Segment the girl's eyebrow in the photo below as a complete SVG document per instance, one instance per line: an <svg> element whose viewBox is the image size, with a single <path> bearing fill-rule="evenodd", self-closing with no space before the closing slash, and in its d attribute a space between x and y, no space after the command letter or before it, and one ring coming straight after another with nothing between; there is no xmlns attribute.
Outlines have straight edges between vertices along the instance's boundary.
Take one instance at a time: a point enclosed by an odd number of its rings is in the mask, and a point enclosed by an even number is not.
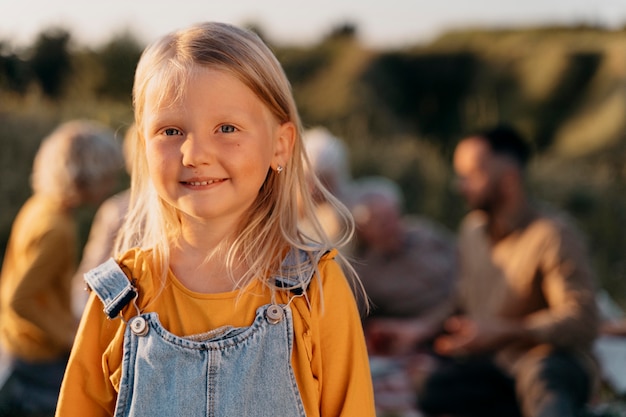
<svg viewBox="0 0 626 417"><path fill-rule="evenodd" d="M153 111L150 116L145 117L146 121L147 121L146 126L151 127L158 125L173 123L178 122L181 118L181 114L182 110L178 109L168 108L160 108Z"/></svg>

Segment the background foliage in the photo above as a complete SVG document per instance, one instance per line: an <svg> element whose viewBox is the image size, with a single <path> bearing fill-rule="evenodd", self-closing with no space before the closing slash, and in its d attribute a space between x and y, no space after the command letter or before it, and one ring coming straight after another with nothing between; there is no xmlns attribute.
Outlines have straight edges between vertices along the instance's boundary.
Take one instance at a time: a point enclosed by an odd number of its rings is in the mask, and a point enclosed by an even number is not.
<svg viewBox="0 0 626 417"><path fill-rule="evenodd" d="M476 129L499 122L513 123L532 140L538 154L530 169L532 190L540 197L569 211L587 236L600 285L626 306L626 260L625 255L626 193L624 160L626 145L626 30L610 31L592 27L544 27L519 30L490 30L452 31L431 42L392 50L372 50L359 42L357 28L348 24L338 27L315 44L304 46L281 45L268 40L287 72L306 127L324 125L349 144L353 177L380 173L398 181L406 195L406 212L432 217L454 231L465 209L452 188L453 178L449 157L458 138ZM132 120L131 91L134 68L144 45L130 33L114 34L106 44L91 48L78 44L66 30L56 28L43 31L31 47L17 48L8 40L0 41L0 191L0 249L3 253L14 216L30 193L29 178L32 160L40 140L60 122L76 117L95 118L113 127L121 136ZM82 212L81 235L84 240L94 210ZM254 29L263 37L262 28Z"/></svg>

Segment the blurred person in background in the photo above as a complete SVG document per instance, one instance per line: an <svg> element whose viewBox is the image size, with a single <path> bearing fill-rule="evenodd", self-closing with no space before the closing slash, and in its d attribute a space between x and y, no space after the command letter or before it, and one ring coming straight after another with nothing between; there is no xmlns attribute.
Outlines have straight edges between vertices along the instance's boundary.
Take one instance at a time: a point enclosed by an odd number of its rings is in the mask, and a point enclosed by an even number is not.
<svg viewBox="0 0 626 417"><path fill-rule="evenodd" d="M452 233L436 223L424 217L412 215L408 217L404 212L404 198L401 190L395 182L385 177L365 177L355 181L353 189L352 210L356 225L356 239L354 256L354 264L371 302L371 314L363 319L364 328L372 365L376 402L379 412L405 413L415 410L415 392L413 387L433 365L431 341L441 331L444 320L452 313L454 290L457 274L456 247Z"/></svg>
<svg viewBox="0 0 626 417"><path fill-rule="evenodd" d="M344 204L349 205L350 192L352 180L350 169L348 148L343 141L335 136L325 127L318 126L304 131L303 138L306 153L309 164L306 168L305 174L308 181L318 181L330 191L332 195ZM333 238L342 234L341 225L346 222L340 218L341 214L336 212L333 204L327 201L323 195L315 191L320 188L314 184L310 184L313 199L316 205L316 211L325 232L329 237ZM314 233L308 223L302 221L301 226L308 233Z"/></svg>
<svg viewBox="0 0 626 417"><path fill-rule="evenodd" d="M81 261L74 277L73 294L73 309L77 317L81 316L85 304L88 298L88 293L85 289L84 274L104 262L113 255L114 242L122 225L129 206L130 190L127 188L106 199L99 207L94 217L86 245L83 250ZM126 173L130 175L132 168L132 158L134 153L131 149L135 142L132 138L137 132L134 124L127 129L125 134L122 148L124 157Z"/></svg>
<svg viewBox="0 0 626 417"><path fill-rule="evenodd" d="M78 323L72 311L71 298L71 282L76 268L78 245L75 210L82 205L98 205L112 192L123 164L120 147L109 129L90 121L76 120L62 124L43 140L35 157L31 178L33 194L21 208L13 224L0 275L0 344L8 366L7 373L0 390L0 416L50 416L54 414L60 386Z"/></svg>
<svg viewBox="0 0 626 417"><path fill-rule="evenodd" d="M405 331L401 323L410 318L411 325L406 331L420 332L413 337L416 346L429 340L440 330L444 319L451 314L457 269L456 250L453 236L443 227L423 217L404 215L404 199L398 185L390 179L382 177L364 177L355 182L352 210L356 225L356 237L355 266L372 302L372 309L364 324L375 334L381 328ZM394 338L386 334L387 341L381 341L380 349L394 351Z"/></svg>
<svg viewBox="0 0 626 417"><path fill-rule="evenodd" d="M526 190L525 171L531 152L529 144L512 127L500 126L462 139L456 147L453 161L460 191L471 210L460 226L459 239L460 268L459 307L463 314L454 316L446 321L445 334L436 339L434 346L437 352L450 360L429 376L418 396L420 409L429 416L558 417L577 416L584 408L595 386L596 366L591 350L599 325L593 278L583 238L566 215L532 201Z"/></svg>

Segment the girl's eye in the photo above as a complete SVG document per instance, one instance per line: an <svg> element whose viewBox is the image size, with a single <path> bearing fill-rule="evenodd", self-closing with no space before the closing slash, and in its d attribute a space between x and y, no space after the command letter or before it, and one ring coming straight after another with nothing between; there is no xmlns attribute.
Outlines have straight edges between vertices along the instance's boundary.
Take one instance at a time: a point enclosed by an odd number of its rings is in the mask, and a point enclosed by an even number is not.
<svg viewBox="0 0 626 417"><path fill-rule="evenodd" d="M169 136L180 135L181 133L181 131L175 128L168 128L163 131L163 132L165 136Z"/></svg>
<svg viewBox="0 0 626 417"><path fill-rule="evenodd" d="M236 128L232 125L222 125L219 127L219 131L222 133L232 133L236 131Z"/></svg>

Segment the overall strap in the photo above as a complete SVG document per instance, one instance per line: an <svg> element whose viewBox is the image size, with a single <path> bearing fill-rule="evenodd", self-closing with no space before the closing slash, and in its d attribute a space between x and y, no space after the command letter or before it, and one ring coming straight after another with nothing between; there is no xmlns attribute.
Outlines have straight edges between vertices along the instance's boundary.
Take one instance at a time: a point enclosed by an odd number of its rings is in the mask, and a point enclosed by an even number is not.
<svg viewBox="0 0 626 417"><path fill-rule="evenodd" d="M85 280L90 289L93 290L104 304L104 311L110 319L116 318L124 307L134 299L137 295L137 291L119 265L112 257L105 262L97 267L85 273Z"/></svg>
<svg viewBox="0 0 626 417"><path fill-rule="evenodd" d="M318 250L310 252L301 249L293 248L288 253L284 259L279 270L279 271L273 276L276 287L289 289L294 295L301 295L307 290L308 286L316 271L317 266L321 257L329 251Z"/></svg>

